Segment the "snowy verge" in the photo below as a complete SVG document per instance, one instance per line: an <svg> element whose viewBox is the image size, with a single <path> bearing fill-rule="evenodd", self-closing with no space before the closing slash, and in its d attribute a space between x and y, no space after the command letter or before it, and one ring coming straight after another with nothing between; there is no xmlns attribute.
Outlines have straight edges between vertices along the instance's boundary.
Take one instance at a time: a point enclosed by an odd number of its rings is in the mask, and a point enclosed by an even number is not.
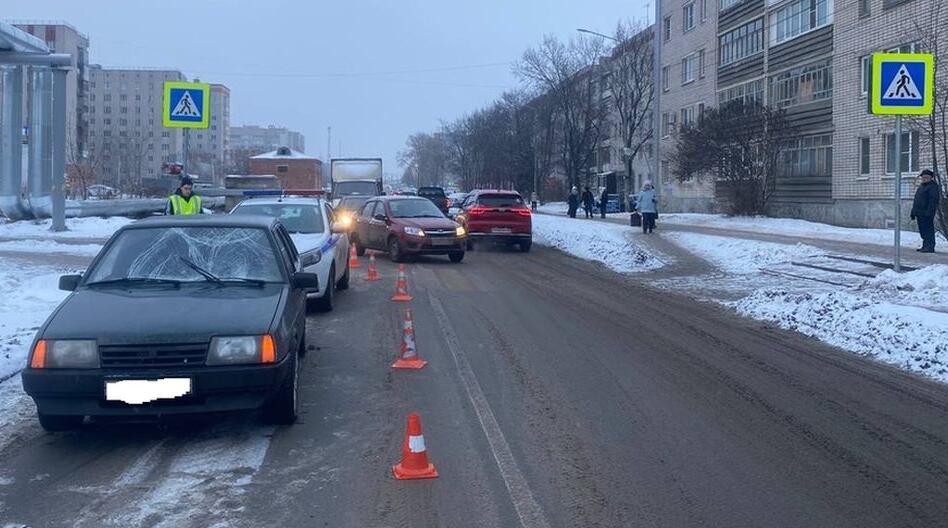
<svg viewBox="0 0 948 528"><path fill-rule="evenodd" d="M538 244L553 247L576 257L602 263L614 271L626 273L653 270L664 266L663 260L654 254L645 246L632 241L632 232L629 227L567 218L538 215L533 215L533 239Z"/></svg>
<svg viewBox="0 0 948 528"><path fill-rule="evenodd" d="M92 217L85 217L81 218L66 218L67 232L50 232L51 220L5 222L0 219L0 237L18 238L22 237L45 238L109 238L117 229L135 220L125 217L110 217L106 218Z"/></svg>
<svg viewBox="0 0 948 528"><path fill-rule="evenodd" d="M675 232L661 235L688 250L709 261L717 267L729 273L743 274L759 272L761 268L771 265L788 262L824 254L819 248L803 244L792 245L718 236Z"/></svg>
<svg viewBox="0 0 948 528"><path fill-rule="evenodd" d="M566 215L568 211L568 204L565 202L549 202L538 206L538 211L541 213L557 215Z"/></svg>
<svg viewBox="0 0 948 528"><path fill-rule="evenodd" d="M847 291L837 291L822 293L792 293L777 289L764 289L732 304L739 314L776 323L781 327L815 337L826 343L908 370L926 375L943 382L948 382L948 314L913 307L892 305L863 297Z"/></svg>
<svg viewBox="0 0 948 528"><path fill-rule="evenodd" d="M948 312L948 265L932 265L908 273L897 273L891 270L885 270L874 278L868 280L857 288L860 292L871 296L877 299L884 299L894 303L927 307Z"/></svg>
<svg viewBox="0 0 948 528"><path fill-rule="evenodd" d="M27 253L34 254L67 254L94 257L101 250L103 246L98 244L64 244L49 240L17 240L0 242L0 251L5 252Z"/></svg>
<svg viewBox="0 0 948 528"><path fill-rule="evenodd" d="M751 217L730 217L718 214L680 213L661 214L660 223L711 227L739 231L819 239L846 242L880 245L892 245L894 240L894 232L890 229L849 228L791 218ZM906 247L920 246L919 233L903 230L901 237L902 245ZM944 238L939 234L939 240L944 242Z"/></svg>

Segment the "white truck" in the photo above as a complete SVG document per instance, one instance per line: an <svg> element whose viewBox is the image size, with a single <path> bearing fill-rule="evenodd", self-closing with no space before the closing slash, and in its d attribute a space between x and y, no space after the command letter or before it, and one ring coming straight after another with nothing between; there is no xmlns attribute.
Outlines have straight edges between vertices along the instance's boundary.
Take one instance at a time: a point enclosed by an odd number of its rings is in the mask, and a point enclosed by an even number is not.
<svg viewBox="0 0 948 528"><path fill-rule="evenodd" d="M330 161L330 179L332 186L332 195L334 200L353 195L377 196L383 193L383 186L382 158L337 158Z"/></svg>

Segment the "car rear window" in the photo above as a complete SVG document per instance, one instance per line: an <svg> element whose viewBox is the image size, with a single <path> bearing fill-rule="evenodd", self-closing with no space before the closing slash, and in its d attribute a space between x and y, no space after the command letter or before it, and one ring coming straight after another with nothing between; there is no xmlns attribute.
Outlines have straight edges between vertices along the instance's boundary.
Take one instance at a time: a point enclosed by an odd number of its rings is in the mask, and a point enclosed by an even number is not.
<svg viewBox="0 0 948 528"><path fill-rule="evenodd" d="M525 204L519 195L513 194L503 194L497 193L495 194L487 194L479 195L477 199L477 204L490 207L513 207Z"/></svg>
<svg viewBox="0 0 948 528"><path fill-rule="evenodd" d="M418 196L427 197L425 198L432 197L444 197L446 196L443 190L439 188L422 188L418 190Z"/></svg>
<svg viewBox="0 0 948 528"><path fill-rule="evenodd" d="M235 208L232 214L245 214L260 215L279 218L289 233L304 233L309 234L326 232L322 216L319 212L318 206L301 204L243 204Z"/></svg>

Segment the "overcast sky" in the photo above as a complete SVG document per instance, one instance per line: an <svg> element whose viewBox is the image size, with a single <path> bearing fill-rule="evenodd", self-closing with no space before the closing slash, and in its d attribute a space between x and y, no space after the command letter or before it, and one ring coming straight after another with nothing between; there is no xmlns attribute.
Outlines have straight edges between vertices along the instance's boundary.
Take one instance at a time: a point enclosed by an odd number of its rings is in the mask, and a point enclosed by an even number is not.
<svg viewBox="0 0 948 528"><path fill-rule="evenodd" d="M65 20L89 36L91 61L107 67L170 67L207 82L220 82L230 87L232 124L282 125L305 133L308 153L326 157L327 127L332 126L332 156L351 156L384 157L387 172L401 173L395 159L410 132L437 129L441 118L448 121L485 104L518 83L510 68L526 48L539 42L546 33L569 39L579 26L610 34L620 19L642 20L654 7L653 0L596 0L588 3L571 0L189 0L139 1L131 0L17 0L4 2L3 18Z"/></svg>

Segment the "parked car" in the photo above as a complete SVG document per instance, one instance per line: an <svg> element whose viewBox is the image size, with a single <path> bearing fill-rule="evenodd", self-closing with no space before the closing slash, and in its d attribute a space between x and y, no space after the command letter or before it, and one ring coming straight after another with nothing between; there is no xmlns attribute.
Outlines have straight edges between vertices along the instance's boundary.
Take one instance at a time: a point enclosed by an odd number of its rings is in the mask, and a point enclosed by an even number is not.
<svg viewBox="0 0 948 528"><path fill-rule="evenodd" d="M306 290L319 288L317 275L303 272L299 256L287 232L277 219L243 215L172 216L147 219L120 228L94 259L85 274L61 276L59 288L71 292L37 332L22 379L24 389L34 400L41 426L51 431L80 427L85 416L150 416L259 409L268 421L287 424L296 421L298 411L299 358L306 350Z"/></svg>
<svg viewBox="0 0 948 528"><path fill-rule="evenodd" d="M344 225L348 226L350 229L354 227L354 217L361 208L372 196L356 195L343 197L335 202L334 209L337 221Z"/></svg>
<svg viewBox="0 0 948 528"><path fill-rule="evenodd" d="M461 262L464 258L466 234L465 230L455 222L446 217L430 200L418 197L398 196L385 196L374 198L366 203L359 212L352 236L353 243L357 244L357 251L361 255L368 249L387 251L394 262L401 262L411 255L448 255L452 262Z"/></svg>
<svg viewBox="0 0 948 528"><path fill-rule="evenodd" d="M488 240L511 245L517 245L522 252L528 252L532 244L532 216L530 210L519 193L512 191L476 190L468 194L463 203L460 212L454 219L467 231L467 249L473 249L474 242L478 240Z"/></svg>
<svg viewBox="0 0 948 528"><path fill-rule="evenodd" d="M430 186L426 187L419 187L417 194L419 196L431 200L444 214L448 214L448 199L443 188L439 187Z"/></svg>
<svg viewBox="0 0 948 528"><path fill-rule="evenodd" d="M304 271L318 274L321 288L309 291L307 296L311 304L319 311L331 311L334 306L336 290L348 290L350 279L348 225L337 221L335 213L330 205L321 198L301 197L264 196L250 198L238 204L230 213L238 215L261 215L278 218L287 230L304 264Z"/></svg>

